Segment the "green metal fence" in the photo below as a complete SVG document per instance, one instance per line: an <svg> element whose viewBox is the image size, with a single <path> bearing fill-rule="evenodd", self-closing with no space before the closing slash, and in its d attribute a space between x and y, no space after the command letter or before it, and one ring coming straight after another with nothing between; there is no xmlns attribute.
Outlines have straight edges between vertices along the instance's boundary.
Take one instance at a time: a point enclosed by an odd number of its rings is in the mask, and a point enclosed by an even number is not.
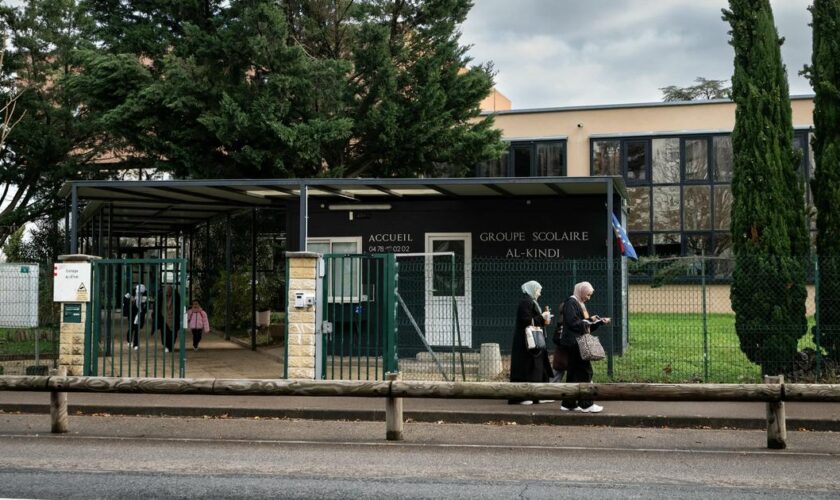
<svg viewBox="0 0 840 500"><path fill-rule="evenodd" d="M598 291L593 299L592 308L604 316L612 306L614 323L603 332L604 346L613 353L622 353L626 343L623 337L623 315L620 309L621 262L617 260L613 268L604 260L527 260L472 258L423 255L399 259L398 357L403 378L430 380L479 380L482 344L497 344L502 357L502 368L494 375L482 379L506 380L516 309L522 294L520 285L534 278L543 285L541 304L549 306L556 314L561 302L572 293L575 282L589 280ZM615 296L611 298L607 292L610 270L613 274Z"/></svg>
<svg viewBox="0 0 840 500"><path fill-rule="evenodd" d="M397 370L394 321L396 302L397 265L394 254L368 255L326 254L323 259L324 274L321 284L321 309L320 328L323 333L319 359L320 378L329 379L362 380L382 380L386 372Z"/></svg>
<svg viewBox="0 0 840 500"><path fill-rule="evenodd" d="M87 316L85 351L85 374L124 377L182 377L186 376L184 320L186 301L186 259L140 259L108 260L93 260L92 273L93 288Z"/></svg>
<svg viewBox="0 0 840 500"><path fill-rule="evenodd" d="M578 281L591 281L596 291L587 308L593 313L614 318L611 325L596 332L608 352L608 359L594 363L596 381L753 383L762 380L762 367L745 356L736 328L736 317L730 300L731 276L736 264L734 259L699 257L647 260L636 263L616 259L611 265L604 259L554 260L520 260L475 258L463 263L440 260L430 265L428 257L399 258L397 348L400 369L406 378L434 380L479 380L482 344L499 344L503 368L494 378L506 380L516 307L521 296L520 285L533 278L544 285L540 304L550 306L555 313ZM816 320L832 316L823 309L818 316L816 295L827 286L826 281L840 281L840 273L818 272L815 258L802 265L806 271L806 305L807 329L803 326L797 349L781 355L777 349L767 349L771 356L785 356L774 365L787 367L784 374L795 381L838 381L838 365L825 345L818 350L814 339L834 326ZM454 265L455 282L448 289L468 295L455 308L435 307L430 301L436 289L435 276L449 275ZM752 276L759 289L790 286L771 273ZM770 336L779 328L769 313L760 330ZM420 339L420 331L429 347Z"/></svg>

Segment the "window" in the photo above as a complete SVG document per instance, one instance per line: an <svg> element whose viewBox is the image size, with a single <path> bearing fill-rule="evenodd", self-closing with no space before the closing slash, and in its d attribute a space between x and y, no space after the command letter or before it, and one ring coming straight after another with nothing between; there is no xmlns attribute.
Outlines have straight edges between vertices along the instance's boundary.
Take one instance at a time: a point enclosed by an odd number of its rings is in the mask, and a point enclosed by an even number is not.
<svg viewBox="0 0 840 500"><path fill-rule="evenodd" d="M711 229L712 222L711 211L711 186L685 186L683 194L684 204L684 230L706 230Z"/></svg>
<svg viewBox="0 0 840 500"><path fill-rule="evenodd" d="M629 231L650 231L650 189L647 187L639 188L628 188L629 206L629 211L627 221Z"/></svg>
<svg viewBox="0 0 840 500"><path fill-rule="evenodd" d="M621 175L620 162L620 155L621 141L593 141L592 175L600 176L605 175Z"/></svg>
<svg viewBox="0 0 840 500"><path fill-rule="evenodd" d="M715 229L729 231L731 224L731 209L733 201L731 187L727 185L725 186L716 185L714 188L714 203Z"/></svg>
<svg viewBox="0 0 840 500"><path fill-rule="evenodd" d="M705 181L709 179L708 158L708 139L686 139L685 144L685 181Z"/></svg>
<svg viewBox="0 0 840 500"><path fill-rule="evenodd" d="M537 156L537 176L562 176L566 174L565 163L565 142L546 142L536 144Z"/></svg>
<svg viewBox="0 0 840 500"><path fill-rule="evenodd" d="M513 177L531 177L531 170L532 148L529 146L524 146L518 145L513 147Z"/></svg>
<svg viewBox="0 0 840 500"><path fill-rule="evenodd" d="M666 187L653 187L653 231L672 230L680 231L680 211L681 207L680 186L670 186Z"/></svg>
<svg viewBox="0 0 840 500"><path fill-rule="evenodd" d="M732 172L733 154L731 136L717 136L713 138L713 146L715 182L730 182L732 177Z"/></svg>
<svg viewBox="0 0 840 500"><path fill-rule="evenodd" d="M648 180L648 141L626 141L626 177L628 184L633 183L642 183Z"/></svg>
<svg viewBox="0 0 840 500"><path fill-rule="evenodd" d="M337 257L328 260L328 268L326 269L324 286L327 287L330 302L356 302L367 299L358 295L361 288L362 278L360 272L360 262L358 258L349 257L345 258ZM325 238L311 238L307 240L307 251L323 254L336 254L357 255L361 253L362 237L327 237Z"/></svg>
<svg viewBox="0 0 840 500"><path fill-rule="evenodd" d="M680 233L655 233L653 237L654 239L654 254L659 257L673 257L682 255L682 251L680 237Z"/></svg>
<svg viewBox="0 0 840 500"><path fill-rule="evenodd" d="M509 154L506 150L499 159L480 162L475 172L477 177L507 177L507 171Z"/></svg>
<svg viewBox="0 0 840 500"><path fill-rule="evenodd" d="M652 179L654 183L661 184L675 184L680 182L680 141L677 137L667 139L656 139L652 140Z"/></svg>
<svg viewBox="0 0 840 500"><path fill-rule="evenodd" d="M475 175L479 177L501 177L566 176L566 140L553 140L551 141L540 141L514 142L506 152L497 160L486 161L478 164L475 169Z"/></svg>
<svg viewBox="0 0 840 500"><path fill-rule="evenodd" d="M465 250L466 242L462 240L435 240L433 243L433 252L453 252L455 255L454 260L455 270L452 269L453 261L452 257L448 256L433 256L433 296L465 296L465 274L464 270L465 260Z"/></svg>

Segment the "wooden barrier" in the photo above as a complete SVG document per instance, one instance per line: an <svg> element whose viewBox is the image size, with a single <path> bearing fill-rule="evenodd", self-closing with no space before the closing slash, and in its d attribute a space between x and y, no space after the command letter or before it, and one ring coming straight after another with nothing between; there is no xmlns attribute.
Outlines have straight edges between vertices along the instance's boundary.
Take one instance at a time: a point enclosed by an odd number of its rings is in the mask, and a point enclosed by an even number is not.
<svg viewBox="0 0 840 500"><path fill-rule="evenodd" d="M386 398L386 439L401 440L403 436L403 398L506 399L586 399L630 401L668 401L767 402L768 448L780 449L786 446L784 401L809 402L840 402L840 384L785 384L782 377L767 378L765 384L647 384L625 383L590 384L479 382L428 382L400 380L399 373L393 373L384 381L277 380L255 379L181 379L49 376L0 376L0 391L36 391L52 393L53 432L66 432L66 392L153 394L192 394L215 395L349 397ZM60 424L62 413L65 424Z"/></svg>

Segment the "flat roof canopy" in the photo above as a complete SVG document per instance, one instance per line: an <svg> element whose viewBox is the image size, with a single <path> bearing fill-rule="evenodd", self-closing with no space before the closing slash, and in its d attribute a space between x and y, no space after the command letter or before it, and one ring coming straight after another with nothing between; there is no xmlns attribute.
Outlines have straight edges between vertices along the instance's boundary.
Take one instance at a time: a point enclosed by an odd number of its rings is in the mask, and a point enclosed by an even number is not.
<svg viewBox="0 0 840 500"><path fill-rule="evenodd" d="M603 195L611 192L627 199L622 177L608 177L456 178L402 179L275 179L271 180L233 179L147 181L69 181L62 186L59 195L68 201L71 213L82 210L77 219L74 215L71 224L72 232L92 221L97 214L110 215L110 232L115 236L148 236L173 234L227 214L251 208L285 208L290 200L300 202L309 197L329 197L342 199L352 203L373 199L422 197L442 198Z"/></svg>

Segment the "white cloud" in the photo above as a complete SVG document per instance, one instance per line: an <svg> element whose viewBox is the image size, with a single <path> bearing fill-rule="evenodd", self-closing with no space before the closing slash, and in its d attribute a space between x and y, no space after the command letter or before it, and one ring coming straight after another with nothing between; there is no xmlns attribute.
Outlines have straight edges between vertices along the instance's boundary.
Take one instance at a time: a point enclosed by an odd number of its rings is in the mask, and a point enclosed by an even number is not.
<svg viewBox="0 0 840 500"><path fill-rule="evenodd" d="M659 88L669 85L690 85L697 76L718 79L731 78L733 53L728 43L728 24L721 19L721 9L727 7L726 0L591 0L584 2L569 0L477 0L463 28L462 42L474 45L469 54L478 62L493 61L497 72L497 88L512 99L515 108L525 108L649 101L661 100ZM811 93L810 85L797 73L810 58L809 0L772 0L779 34L787 39L781 53L787 66L793 94Z"/></svg>

